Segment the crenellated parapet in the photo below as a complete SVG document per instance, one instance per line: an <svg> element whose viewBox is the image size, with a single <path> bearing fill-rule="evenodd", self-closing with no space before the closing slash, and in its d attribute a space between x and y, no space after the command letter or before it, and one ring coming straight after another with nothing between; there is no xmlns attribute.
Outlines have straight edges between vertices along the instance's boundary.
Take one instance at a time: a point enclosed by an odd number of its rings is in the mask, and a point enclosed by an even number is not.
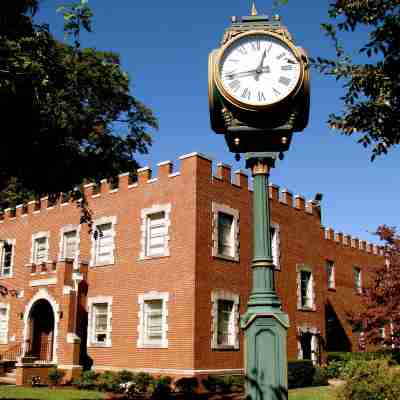
<svg viewBox="0 0 400 400"><path fill-rule="evenodd" d="M339 231L334 231L334 229L330 227L326 228L326 227L321 226L322 233L325 240L332 241L344 246L365 252L381 256L384 256L384 247L374 244L368 242L352 236L348 234L344 234Z"/></svg>
<svg viewBox="0 0 400 400"><path fill-rule="evenodd" d="M181 179L188 181L205 177L205 183L212 185L225 185L236 190L253 191L249 184L249 176L245 171L241 170L232 171L232 166L220 162L216 164L215 173L213 173L213 159L201 153L189 153L179 157L180 171L174 171L173 162L169 160L157 163L157 172L154 176L151 167L147 166L139 169L134 173L127 172L120 174L113 180L103 179L96 183L94 182L83 184L84 195L90 205L109 196L117 196L143 188L168 182L175 184ZM20 218L25 218L29 215L34 215L60 208L77 206L68 196L62 195L58 200L54 201L47 196L24 204L18 205L13 209L9 208L0 213L0 223L7 221L14 221ZM307 200L303 195L295 195L286 188L280 188L277 184L270 183L267 189L269 197L272 202L292 209L296 212L303 213L311 217L315 217L320 220L321 212L321 204L313 200ZM331 228L323 228L323 236L326 240L330 240L348 247L383 256L383 249L376 245L368 243L340 232L336 232Z"/></svg>

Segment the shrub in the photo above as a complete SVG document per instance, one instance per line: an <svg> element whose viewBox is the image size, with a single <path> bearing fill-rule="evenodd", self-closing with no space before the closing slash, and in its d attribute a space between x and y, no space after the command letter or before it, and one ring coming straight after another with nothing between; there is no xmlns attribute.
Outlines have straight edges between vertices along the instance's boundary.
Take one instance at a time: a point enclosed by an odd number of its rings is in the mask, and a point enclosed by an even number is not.
<svg viewBox="0 0 400 400"><path fill-rule="evenodd" d="M116 392L120 391L120 382L117 374L114 373L110 371L105 371L98 376L96 382L97 389L101 391L112 392Z"/></svg>
<svg viewBox="0 0 400 400"><path fill-rule="evenodd" d="M244 389L244 377L235 375L210 375L201 381L206 390L212 393L220 392L225 393L231 393L234 391L240 391Z"/></svg>
<svg viewBox="0 0 400 400"><path fill-rule="evenodd" d="M290 389L295 388L311 386L313 382L314 372L315 374L315 368L311 360L290 360L288 363L288 385Z"/></svg>
<svg viewBox="0 0 400 400"><path fill-rule="evenodd" d="M81 389L86 389L90 390L95 388L97 383L97 378L99 374L91 370L87 370L82 373L81 377L77 378L73 380L73 384L77 386Z"/></svg>
<svg viewBox="0 0 400 400"><path fill-rule="evenodd" d="M134 374L131 372L126 370L122 370L118 372L117 375L119 382L120 383L124 383L132 381L134 378Z"/></svg>
<svg viewBox="0 0 400 400"><path fill-rule="evenodd" d="M60 381L63 377L65 374L64 372L55 367L53 369L52 367L48 374L48 378L51 384L54 385L58 385Z"/></svg>
<svg viewBox="0 0 400 400"><path fill-rule="evenodd" d="M172 391L171 386L172 379L168 376L163 376L155 380L154 378L154 380L152 384L153 389L151 399L155 400L159 400L168 399L170 396Z"/></svg>
<svg viewBox="0 0 400 400"><path fill-rule="evenodd" d="M328 363L326 367L326 371L328 378L339 378L342 369L346 362L334 360Z"/></svg>
<svg viewBox="0 0 400 400"><path fill-rule="evenodd" d="M149 386L153 381L153 377L149 374L144 372L140 372L136 374L134 374L132 381L133 381L136 388L139 393L144 393L148 391Z"/></svg>
<svg viewBox="0 0 400 400"><path fill-rule="evenodd" d="M328 381L328 375L326 367L318 367L318 366L315 368L315 372L313 377L312 386L326 386L329 384Z"/></svg>
<svg viewBox="0 0 400 400"><path fill-rule="evenodd" d="M336 389L335 396L336 400L397 400L400 392L400 377L399 373L391 369L387 360L374 360L370 361L360 360L347 363L346 370L342 373L346 379L345 384Z"/></svg>
<svg viewBox="0 0 400 400"><path fill-rule="evenodd" d="M178 391L188 395L193 394L198 387L198 381L196 377L185 377L178 379L175 384L175 386Z"/></svg>

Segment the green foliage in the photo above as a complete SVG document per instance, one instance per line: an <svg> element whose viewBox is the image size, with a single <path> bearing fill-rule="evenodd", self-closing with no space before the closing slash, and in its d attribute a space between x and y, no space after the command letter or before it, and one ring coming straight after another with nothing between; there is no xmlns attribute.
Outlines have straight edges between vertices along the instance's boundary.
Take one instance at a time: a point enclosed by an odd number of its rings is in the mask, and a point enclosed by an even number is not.
<svg viewBox="0 0 400 400"><path fill-rule="evenodd" d="M54 367L49 371L48 375L49 381L54 385L58 385L60 381L63 377L65 374L63 371L55 367Z"/></svg>
<svg viewBox="0 0 400 400"><path fill-rule="evenodd" d="M331 76L343 82L345 93L342 98L344 107L341 114L330 114L328 122L331 127L346 135L360 134L359 142L365 147L372 146L372 161L377 155L386 154L389 148L400 143L400 92L398 88L398 71L400 59L400 23L399 4L398 0L377 0L373 1L365 0L336 0L330 3L329 16L334 22L321 24L326 35L334 44L337 58L329 59L318 57L312 60L314 67L322 73ZM358 29L365 35L365 42L358 51L358 58L364 62L355 62L351 56L346 52L340 36L344 33L350 33Z"/></svg>
<svg viewBox="0 0 400 400"><path fill-rule="evenodd" d="M39 2L35 0L20 0L2 3L0 24L0 107L4 134L0 138L0 192L4 192L0 202L0 207L6 208L31 197L70 191L86 179L94 181L117 175L121 172L137 170L138 164L134 157L135 153L147 153L152 143L152 134L158 123L152 111L131 94L129 77L121 68L119 56L112 52L80 47L79 38L80 29L90 30L91 12L86 2L63 6L65 30L74 36L74 45L59 42L54 38L46 24L35 24L34 18ZM15 185L19 185L25 190L17 196Z"/></svg>
<svg viewBox="0 0 400 400"><path fill-rule="evenodd" d="M326 371L328 378L339 378L341 373L344 363L343 361L333 360L329 362L328 363L326 367Z"/></svg>
<svg viewBox="0 0 400 400"><path fill-rule="evenodd" d="M86 371L83 371L81 377L73 379L73 385L77 386L80 389L84 389L91 390L96 388L97 383L97 379L99 375L99 374L94 371L90 370Z"/></svg>
<svg viewBox="0 0 400 400"><path fill-rule="evenodd" d="M288 385L289 389L294 388L307 387L312 385L315 372L315 368L311 360L289 360L288 365Z"/></svg>
<svg viewBox="0 0 400 400"><path fill-rule="evenodd" d="M98 376L96 380L96 389L97 389L104 392L119 392L120 390L120 383L121 383L117 374L110 371L105 371L99 375Z"/></svg>
<svg viewBox="0 0 400 400"><path fill-rule="evenodd" d="M244 387L244 377L235 375L209 375L201 381L206 390L212 393L220 392L223 393L230 393L236 391L243 391Z"/></svg>
<svg viewBox="0 0 400 400"><path fill-rule="evenodd" d="M391 368L386 360L375 360L371 361L360 360L356 361L350 361L346 366L346 370L343 375L346 379L346 383L338 388L335 397L338 400L397 400L400 392L400 377L399 373Z"/></svg>
<svg viewBox="0 0 400 400"><path fill-rule="evenodd" d="M121 383L129 382L133 380L134 378L134 374L131 372L126 370L122 370L117 373L118 381Z"/></svg>
<svg viewBox="0 0 400 400"><path fill-rule="evenodd" d="M175 386L178 391L183 393L187 395L193 394L195 392L199 385L198 381L196 377L184 377L179 379L175 382Z"/></svg>
<svg viewBox="0 0 400 400"><path fill-rule="evenodd" d="M328 375L328 371L326 367L322 367L318 366L316 367L315 368L315 372L313 377L312 386L325 386L329 385L328 380L331 377Z"/></svg>
<svg viewBox="0 0 400 400"><path fill-rule="evenodd" d="M151 385L152 386L151 390L152 392L151 399L154 400L161 400L170 398L172 391L171 385L172 381L171 377L167 376L161 376L160 378L154 379Z"/></svg>

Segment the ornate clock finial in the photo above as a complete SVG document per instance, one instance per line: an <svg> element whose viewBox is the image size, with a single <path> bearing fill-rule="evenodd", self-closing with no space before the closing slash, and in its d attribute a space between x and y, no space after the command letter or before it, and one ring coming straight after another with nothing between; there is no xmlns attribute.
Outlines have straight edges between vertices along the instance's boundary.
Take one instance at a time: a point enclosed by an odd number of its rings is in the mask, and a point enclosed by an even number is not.
<svg viewBox="0 0 400 400"><path fill-rule="evenodd" d="M258 12L256 8L255 1L255 0L252 1L251 16L257 16L258 14Z"/></svg>

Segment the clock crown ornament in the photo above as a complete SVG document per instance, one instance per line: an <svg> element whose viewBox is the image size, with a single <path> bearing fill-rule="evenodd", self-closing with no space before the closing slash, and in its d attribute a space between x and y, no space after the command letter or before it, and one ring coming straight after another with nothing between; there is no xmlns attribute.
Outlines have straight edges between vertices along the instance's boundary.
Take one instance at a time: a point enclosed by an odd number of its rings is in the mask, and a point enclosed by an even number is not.
<svg viewBox="0 0 400 400"><path fill-rule="evenodd" d="M224 134L231 152L239 153L253 151L253 143L259 146L261 141L268 151L286 151L289 147L293 132L303 130L308 124L310 95L309 88L309 66L307 54L301 47L296 46L290 32L281 22L281 18L277 15L271 18L265 15L259 15L253 0L250 16L232 17L232 23L225 31L219 48L212 51L209 56L209 102L211 126L216 133Z"/></svg>

